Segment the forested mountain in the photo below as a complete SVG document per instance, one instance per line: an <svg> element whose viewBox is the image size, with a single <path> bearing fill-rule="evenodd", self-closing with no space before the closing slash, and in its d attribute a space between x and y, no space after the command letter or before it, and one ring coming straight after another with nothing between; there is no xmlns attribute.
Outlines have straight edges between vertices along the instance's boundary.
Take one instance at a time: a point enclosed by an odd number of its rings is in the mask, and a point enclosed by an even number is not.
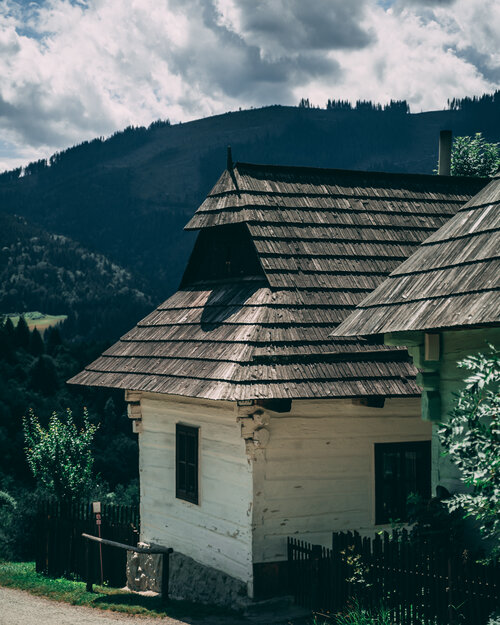
<svg viewBox="0 0 500 625"><path fill-rule="evenodd" d="M127 330L131 319L137 319L146 314L153 305L152 298L140 290L143 280L97 253L91 252L64 235L49 234L39 227L27 223L25 218L0 213L0 310L4 312L21 312L40 309L49 314L68 314L65 331L75 339L80 337L90 341L120 334Z"/></svg>
<svg viewBox="0 0 500 625"><path fill-rule="evenodd" d="M63 255L75 254L66 239L50 239L64 250L56 261L42 259L34 241L15 245L29 246L29 262L22 263L13 242L7 243L8 251L2 257L2 281L29 268L31 285L45 286L45 274L49 279L44 297L55 298L56 274L35 268L40 261L67 268L67 292L82 298L89 314L105 310L91 297L94 289L102 293L116 280L116 295L123 293L123 299L118 299L125 328L132 325L142 313L141 295L132 295L134 286L158 303L176 289L194 238L193 233L184 233L182 229L226 166L226 145L232 144L234 160L262 163L430 173L436 167L439 129L450 128L456 137L481 132L488 141L500 141L500 91L493 95L451 101L449 110L410 114L406 102L397 102L385 107L361 101L354 106L342 101L329 101L326 109L315 108L305 99L298 108L277 106L230 113L174 126L160 120L147 128L129 128L107 139L99 138L54 155L50 160L30 164L24 171L17 170L0 174L0 211L22 216L49 232L69 237L97 255L93 260L88 256L83 276L76 278L75 267L66 264ZM27 307L48 312L64 313L52 299L49 309L37 300L38 291L27 286L20 291ZM1 287L0 312L18 308L6 287ZM135 275L133 281L99 259L100 253ZM104 267L101 279L98 266Z"/></svg>

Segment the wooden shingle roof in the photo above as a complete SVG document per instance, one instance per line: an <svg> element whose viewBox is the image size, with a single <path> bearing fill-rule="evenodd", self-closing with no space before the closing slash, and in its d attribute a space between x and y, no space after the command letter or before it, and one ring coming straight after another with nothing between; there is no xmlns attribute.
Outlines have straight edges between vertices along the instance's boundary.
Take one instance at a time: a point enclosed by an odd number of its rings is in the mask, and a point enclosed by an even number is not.
<svg viewBox="0 0 500 625"><path fill-rule="evenodd" d="M432 329L457 329L461 328L500 325L500 174L459 210L457 214L433 234L372 293L360 303L358 307L335 331L335 335L364 335L403 331L412 331Z"/></svg>
<svg viewBox="0 0 500 625"><path fill-rule="evenodd" d="M485 184L483 180L457 178L237 164L230 170L226 170L186 227L201 230L179 290L70 382L212 399L324 398L383 395L391 397L420 395L406 351L351 338L330 338L333 330L369 292L414 251L417 245L449 220L462 205Z"/></svg>

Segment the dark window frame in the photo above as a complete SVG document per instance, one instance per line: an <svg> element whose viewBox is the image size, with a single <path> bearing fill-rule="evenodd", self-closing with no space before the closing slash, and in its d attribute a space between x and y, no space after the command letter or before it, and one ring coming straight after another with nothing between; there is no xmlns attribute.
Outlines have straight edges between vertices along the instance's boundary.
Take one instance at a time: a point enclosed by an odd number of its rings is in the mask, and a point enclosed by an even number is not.
<svg viewBox="0 0 500 625"><path fill-rule="evenodd" d="M388 524L393 520L406 521L406 499L410 492L415 492L425 498L431 498L431 440L424 441L410 441L391 443L375 443L375 525ZM390 462L389 455L396 464L396 475L391 479L396 482L395 487L391 489L390 502L387 497L387 488L391 485L387 481L384 474L384 466ZM408 468L409 453L416 453L414 475ZM387 509L393 503L392 511ZM408 486L412 481L412 488Z"/></svg>
<svg viewBox="0 0 500 625"><path fill-rule="evenodd" d="M186 425L178 423L176 425L176 498L199 505L199 427Z"/></svg>

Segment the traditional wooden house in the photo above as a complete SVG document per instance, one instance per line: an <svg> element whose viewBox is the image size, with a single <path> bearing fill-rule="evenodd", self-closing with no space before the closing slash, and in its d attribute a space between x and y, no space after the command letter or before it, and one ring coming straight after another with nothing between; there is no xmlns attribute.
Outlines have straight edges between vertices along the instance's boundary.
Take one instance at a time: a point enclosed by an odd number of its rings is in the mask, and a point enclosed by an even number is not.
<svg viewBox="0 0 500 625"><path fill-rule="evenodd" d="M430 493L430 425L420 419L419 389L405 349L354 338L330 338L333 330L418 244L446 222L485 182L473 179L240 164L230 164L187 226L200 231L178 291L70 382L124 389L140 438L141 536L144 541L171 546L190 562L213 568L205 578L215 581L214 569L225 574L225 585L257 597L276 592L282 582L288 535L328 545L332 530L355 529L368 532L402 515L408 490Z"/></svg>
<svg viewBox="0 0 500 625"><path fill-rule="evenodd" d="M387 345L407 345L415 365L420 371L418 382L422 389L422 409L424 419L440 422L446 419L467 374L466 370L457 367L457 362L471 354L489 351L488 344L500 345L500 174L458 211L456 215L432 235L373 292L359 304L357 309L334 331L339 335L383 335ZM441 485L452 493L463 488L457 470L441 455L437 438L434 437L432 484Z"/></svg>

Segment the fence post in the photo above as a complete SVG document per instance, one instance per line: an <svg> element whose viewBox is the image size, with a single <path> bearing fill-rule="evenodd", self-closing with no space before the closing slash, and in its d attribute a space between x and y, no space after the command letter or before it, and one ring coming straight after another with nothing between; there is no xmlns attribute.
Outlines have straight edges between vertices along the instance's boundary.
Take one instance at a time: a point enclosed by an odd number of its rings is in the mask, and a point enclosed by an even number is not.
<svg viewBox="0 0 500 625"><path fill-rule="evenodd" d="M321 590L321 577L320 572L321 568L320 564L322 557L322 547L319 545L312 545L311 556L311 565L312 601L312 605L313 609L317 609L321 608L320 603L320 599L322 595Z"/></svg>
<svg viewBox="0 0 500 625"><path fill-rule="evenodd" d="M288 588L289 592L293 595L295 600L295 587L293 581L294 578L293 573L293 558L292 539L289 537L287 537L287 574Z"/></svg>
<svg viewBox="0 0 500 625"><path fill-rule="evenodd" d="M170 552L165 552L162 556L162 576L161 593L161 597L162 603L166 603L168 601L169 589L169 562Z"/></svg>
<svg viewBox="0 0 500 625"><path fill-rule="evenodd" d="M454 563L451 554L448 554L447 587L448 613L448 617L449 625L456 625L457 621L457 615L454 602Z"/></svg>

